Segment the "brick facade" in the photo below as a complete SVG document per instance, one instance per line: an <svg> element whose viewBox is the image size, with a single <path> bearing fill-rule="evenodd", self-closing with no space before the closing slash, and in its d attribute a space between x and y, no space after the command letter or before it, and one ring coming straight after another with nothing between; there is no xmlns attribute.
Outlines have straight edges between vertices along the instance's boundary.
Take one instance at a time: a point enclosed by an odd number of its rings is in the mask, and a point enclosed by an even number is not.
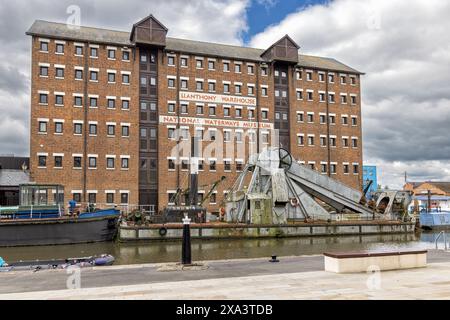
<svg viewBox="0 0 450 320"><path fill-rule="evenodd" d="M214 182L225 176L215 191L216 196L204 202L210 212L219 211L224 194L232 185L247 161L250 148L271 146L262 135L269 131L269 140L275 137L272 129L278 126L288 128L289 144L281 146L288 149L295 160L320 170L326 165L324 172L357 189L362 186L362 158L360 73L334 60L316 57L298 56L296 46L289 37L279 40L295 49L295 54L283 59L275 45L269 51L165 38L166 29L151 16L134 25L131 33L89 29L91 33L87 40L86 33L60 32L64 25L36 22L28 33L32 36L31 148L30 163L32 178L38 183L56 183L65 185L66 200L81 189L83 196L90 191L97 192L96 202L107 203L106 192L115 192L114 203L120 203L120 191L129 193L128 204L155 205L160 210L168 205L170 196L178 189L187 190L189 181L189 167L183 169L180 156L175 156L175 168L168 168L180 137L169 138L169 130L175 129L178 134L186 128L191 136L195 134L196 125L182 123L187 119L210 122L203 126L203 151L211 150L214 143L219 149L235 148L232 152L203 154L203 170L199 171L199 191L206 195ZM254 104L224 103L184 100L179 95L183 93L206 93L212 100L218 95L249 98ZM148 149L147 129L154 128L142 111L143 100L157 103L155 112L156 144L152 150ZM73 168L73 155L82 154L84 159L90 155L97 155L97 169L89 169L84 162L81 169ZM144 201L144 184L157 188L157 204ZM154 70L146 72L142 55L153 51L156 59ZM142 41L142 29L155 27L159 28L157 44L152 38ZM274 106L285 98L288 115L280 114ZM98 70L98 82L86 80L88 69ZM130 124L130 137L121 137L120 123ZM87 124L94 121L98 124L96 137L89 135ZM83 134L74 135L74 121L83 121ZM106 167L106 155L115 156L115 169L111 170ZM64 106L55 106L55 93L64 93ZM129 156L129 169L123 170L120 166L120 156ZM57 41L65 41L64 55L55 54ZM64 65L64 79L55 79L57 65ZM83 95L83 106L75 107L73 93ZM54 157L64 154L62 168L54 168ZM83 80L74 80L75 67L83 67ZM107 133L107 124L116 123L115 137L109 137ZM63 134L54 134L55 122L63 120ZM91 45L97 46L98 58L91 58L87 49ZM130 85L124 85L120 79L123 72L130 73ZM116 109L107 109L107 98L116 97ZM255 139L252 143L246 135L249 126L254 126ZM48 92L48 104L39 104L40 92ZM98 96L97 108L89 108L89 97ZM76 56L75 44L84 44L83 56ZM108 83L108 71L116 71L116 83ZM39 155L48 155L45 169L39 166ZM129 100L129 109L123 111L120 105L121 97ZM39 121L48 121L47 132L39 132ZM208 129L217 130L217 139L211 143ZM116 60L108 59L108 51L113 47L116 51ZM122 50L130 50L129 61L122 61ZM40 66L48 66L48 76L40 76ZM48 52L41 52L40 44L43 40L48 43ZM234 121L232 125L211 123L215 120ZM216 170L210 170L209 160L216 158ZM230 170L225 170L224 159L231 162ZM143 90L143 76L151 94ZM146 161L155 157L156 169ZM225 142L226 131L230 133L231 142ZM314 135L314 145L308 144L310 135ZM280 87L275 85L275 79L286 84ZM246 151L239 155L236 148L242 148ZM308 90L312 90L312 99L308 99ZM325 95L324 101L319 100L321 92ZM203 82L203 87L199 90L197 82ZM321 147L322 135L327 143ZM241 133L243 142L236 142ZM313 119L308 120L308 114L313 114ZM173 78L173 88L168 85ZM197 109L203 105L203 113ZM329 96L334 94L334 103ZM188 161L188 152L183 155ZM142 28L137 34L135 28ZM334 117L334 124L328 121ZM173 123L166 119L176 119ZM348 172L343 171L348 164Z"/></svg>

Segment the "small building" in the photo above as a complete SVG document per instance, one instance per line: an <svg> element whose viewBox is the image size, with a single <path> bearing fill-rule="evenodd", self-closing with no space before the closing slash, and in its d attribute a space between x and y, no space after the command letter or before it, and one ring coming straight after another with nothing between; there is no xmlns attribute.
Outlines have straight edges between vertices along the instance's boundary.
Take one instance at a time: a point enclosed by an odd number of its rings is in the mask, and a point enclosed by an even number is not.
<svg viewBox="0 0 450 320"><path fill-rule="evenodd" d="M411 210L419 211L426 210L428 206L431 211L450 211L450 182L440 182L427 181L423 182L407 182L404 186L404 190L413 191L413 201L411 204Z"/></svg>
<svg viewBox="0 0 450 320"><path fill-rule="evenodd" d="M378 187L377 174L377 167L375 166L364 165L363 168L363 184L362 186L363 190L365 189L368 184L372 181L373 181L367 192L367 196L370 198L372 193L376 191Z"/></svg>
<svg viewBox="0 0 450 320"><path fill-rule="evenodd" d="M30 178L28 170L29 164L29 158L24 157L6 156L0 156L0 206L12 206L19 205L19 185L21 184L30 183Z"/></svg>

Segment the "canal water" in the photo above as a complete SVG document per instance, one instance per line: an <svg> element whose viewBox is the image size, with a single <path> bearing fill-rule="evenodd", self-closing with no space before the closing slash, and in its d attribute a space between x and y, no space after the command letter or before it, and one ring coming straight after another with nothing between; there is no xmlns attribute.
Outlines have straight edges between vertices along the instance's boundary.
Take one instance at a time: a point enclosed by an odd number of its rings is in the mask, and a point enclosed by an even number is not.
<svg viewBox="0 0 450 320"><path fill-rule="evenodd" d="M326 251L388 250L393 249L435 249L435 239L439 233L424 233L388 235L353 236L325 237L296 238L231 240L194 240L192 244L192 257L194 261L207 260L251 258L269 257L274 254L278 256L292 256L321 254ZM160 242L126 243L110 242L103 243L51 246L0 248L0 256L9 261L79 257L95 255L105 253L112 254L116 259L115 264L129 264L167 262L175 262L180 261L181 253L181 242ZM441 239L440 248L445 247Z"/></svg>

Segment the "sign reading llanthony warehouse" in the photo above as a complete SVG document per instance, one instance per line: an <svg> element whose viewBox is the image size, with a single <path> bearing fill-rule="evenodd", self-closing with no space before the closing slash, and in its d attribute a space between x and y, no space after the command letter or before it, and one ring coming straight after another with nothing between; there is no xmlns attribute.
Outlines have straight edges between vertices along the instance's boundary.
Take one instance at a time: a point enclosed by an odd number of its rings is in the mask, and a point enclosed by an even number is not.
<svg viewBox="0 0 450 320"><path fill-rule="evenodd" d="M204 93L188 92L180 92L180 100L185 101L193 101L206 103L227 104L239 105L248 106L256 106L256 98L243 96L221 95Z"/></svg>
<svg viewBox="0 0 450 320"><path fill-rule="evenodd" d="M205 118L183 117L179 117L179 124L182 125L212 126L229 127L249 129L255 128L268 129L273 129L273 123L263 123L244 121L235 120L217 119ZM178 116L171 116L159 115L159 124L178 124Z"/></svg>

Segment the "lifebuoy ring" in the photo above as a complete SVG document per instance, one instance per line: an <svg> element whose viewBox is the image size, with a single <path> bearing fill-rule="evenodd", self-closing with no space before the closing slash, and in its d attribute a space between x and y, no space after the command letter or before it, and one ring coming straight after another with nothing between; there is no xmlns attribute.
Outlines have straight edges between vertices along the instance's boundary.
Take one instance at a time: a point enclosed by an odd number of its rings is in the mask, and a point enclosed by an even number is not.
<svg viewBox="0 0 450 320"><path fill-rule="evenodd" d="M416 217L412 216L414 217L411 217L411 221L412 223L416 223Z"/></svg>
<svg viewBox="0 0 450 320"><path fill-rule="evenodd" d="M159 232L160 236L165 236L167 233L167 229L164 227L163 227L159 229Z"/></svg>
<svg viewBox="0 0 450 320"><path fill-rule="evenodd" d="M290 201L291 206L295 207L298 206L298 202L297 198L291 198Z"/></svg>
<svg viewBox="0 0 450 320"><path fill-rule="evenodd" d="M220 215L223 216L224 216L226 212L225 213L225 208L221 207L220 210Z"/></svg>

